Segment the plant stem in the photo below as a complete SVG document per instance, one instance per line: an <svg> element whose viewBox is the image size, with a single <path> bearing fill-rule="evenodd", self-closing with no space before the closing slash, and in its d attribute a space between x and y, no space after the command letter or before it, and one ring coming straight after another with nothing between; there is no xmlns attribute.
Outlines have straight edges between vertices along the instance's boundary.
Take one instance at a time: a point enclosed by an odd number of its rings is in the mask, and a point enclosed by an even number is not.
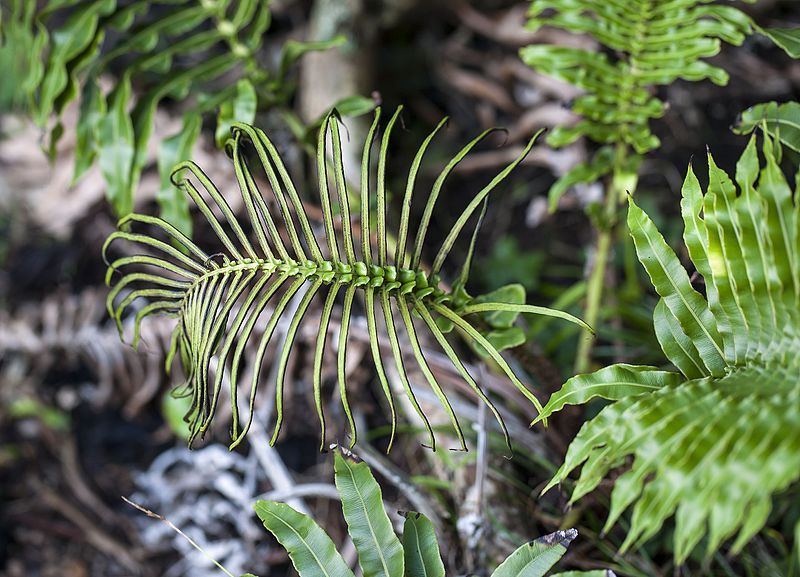
<svg viewBox="0 0 800 577"><path fill-rule="evenodd" d="M612 233L611 229L600 229L598 234L594 257L594 262L588 284L584 319L592 328L596 327L599 311L600 300L602 296L605 273L610 251ZM586 373L589 369L590 359L594 338L589 331L583 329L579 338L578 348L574 370L575 373ZM605 203L606 207L610 204L615 206L614 196L610 190Z"/></svg>
<svg viewBox="0 0 800 577"><path fill-rule="evenodd" d="M624 200L627 193L633 194L637 180L637 174L629 169L628 148L625 144L619 143L616 148L612 178L605 198L602 214L595 220L598 230L597 241L591 273L588 282L584 320L596 330L605 282L607 266L610 259L618 208ZM580 335L574 369L575 373L584 373L590 371L591 354L595 339L588 330L583 330Z"/></svg>

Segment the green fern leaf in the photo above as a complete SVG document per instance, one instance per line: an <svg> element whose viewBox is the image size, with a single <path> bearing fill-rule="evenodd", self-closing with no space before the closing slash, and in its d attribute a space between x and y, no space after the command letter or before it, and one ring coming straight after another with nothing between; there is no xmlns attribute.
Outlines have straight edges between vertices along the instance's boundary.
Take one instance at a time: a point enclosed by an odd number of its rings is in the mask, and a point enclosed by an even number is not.
<svg viewBox="0 0 800 577"><path fill-rule="evenodd" d="M565 554L570 543L577 537L578 533L574 528L563 531L558 531L523 545L516 550L492 573L492 577L544 577L547 573Z"/></svg>
<svg viewBox="0 0 800 577"><path fill-rule="evenodd" d="M348 529L357 550L359 564L365 577L444 577L445 569L433 525L424 515L411 511L403 513L405 520L401 542L394 533L384 507L379 486L366 463L361 462L355 454L340 447L333 446L335 453L335 481ZM345 577L353 575L327 534L309 517L282 503L260 500L254 507L264 525L287 551L297 573L302 577ZM510 554L493 573L491 577L544 577L566 552L569 545L579 534L574 528L549 534L523 545ZM570 572L561 575L615 577L612 571Z"/></svg>
<svg viewBox="0 0 800 577"><path fill-rule="evenodd" d="M359 563L365 577L401 577L404 573L404 553L402 545L393 530L391 522L385 512L380 488L371 473L367 464L362 461L357 462L343 455L338 449L335 453L335 483L342 500L342 508L351 538L358 553Z"/></svg>
<svg viewBox="0 0 800 577"><path fill-rule="evenodd" d="M546 417L566 405L582 403L597 395L615 401L584 426L570 446L565 461L547 488L559 483L576 467L582 470L571 497L573 501L593 490L610 471L633 457L633 466L615 481L606 531L612 527L622 513L632 506L631 528L621 549L638 546L657 533L667 518L675 515L675 559L681 564L705 534L709 556L738 531L732 550L739 551L764 524L771 509L771 496L800 479L800 361L796 353L800 339L800 243L798 213L800 191L791 190L775 160L772 142L765 136L764 163L760 166L754 136L737 164L735 182L708 157L709 183L704 194L690 167L683 187L682 214L685 226L684 239L694 265L705 280L706 298L693 289L686 273L647 215L630 200L628 223L640 259L661 298L655 312L655 329L664 353L681 373L670 373L647 367L615 365L589 375L577 375L552 397L539 418Z"/></svg>
<svg viewBox="0 0 800 577"><path fill-rule="evenodd" d="M782 48L789 56L795 59L800 58L800 28L767 28L757 27L758 32L764 35L774 42L778 46Z"/></svg>
<svg viewBox="0 0 800 577"><path fill-rule="evenodd" d="M287 504L271 501L259 500L254 507L265 528L271 532L288 553L293 565L302 577L352 577L353 573L342 557L336 550L335 545L327 534L313 519L295 510Z"/></svg>
<svg viewBox="0 0 800 577"><path fill-rule="evenodd" d="M658 146L658 140L649 129L649 120L663 115L666 105L651 93L651 87L671 83L679 78L693 81L709 79L718 84L726 84L728 74L703 60L719 52L721 41L739 45L751 30L751 21L744 13L732 7L710 4L711 0L682 0L674 1L642 0L600 3L589 0L532 0L528 28L534 30L542 26L554 26L578 34L588 34L615 53L614 58L589 50L556 46L536 45L523 48L520 53L524 61L541 72L564 80L586 91L572 103L572 109L583 117L576 127L556 129L548 138L550 145L561 146L584 134L601 143L625 142L641 154Z"/></svg>
<svg viewBox="0 0 800 577"><path fill-rule="evenodd" d="M133 195L145 163L156 111L163 99L190 100L182 132L172 137L173 142L162 147L160 163L172 165L176 152L186 159L199 133L191 128L199 117L219 109L217 134L224 142L232 121L252 122L259 103L283 103L291 94L285 79L288 68L301 54L342 44L341 37L322 43L288 42L277 71L269 72L257 60L257 54L271 19L269 3L252 0L229 2L178 0L121 3L116 0L62 1L48 3L37 12L35 3L14 0L7 34L16 42L27 71L19 85L19 96L28 100L34 119L43 127L54 117L49 146L51 153L63 131L61 116L67 105L80 96L74 180L80 178L98 155L102 171L108 185L108 197L116 213L122 216L132 211ZM162 216L188 234L191 224L185 217L189 207L183 198L161 193ZM96 79L119 71L116 88L108 95L102 94ZM143 87L134 95L130 86ZM240 83L230 81L231 77L241 78Z"/></svg>
<svg viewBox="0 0 800 577"><path fill-rule="evenodd" d="M710 80L719 86L728 83L728 73L706 61L719 52L722 41L739 46L754 27L751 19L737 8L716 3L712 0L634 0L623 2L598 2L591 0L531 0L528 28L534 30L548 26L591 37L601 45L600 50L548 45L530 45L519 50L522 60L537 71L572 84L585 92L572 101L570 107L581 119L573 126L555 128L548 136L548 143L555 147L565 146L584 136L603 145L589 162L578 165L561 177L550 189L550 210L554 211L560 197L569 187L579 183L596 181L614 171L636 175L640 155L659 147L659 140L650 129L650 121L664 115L667 105L654 94L656 88L681 79L691 81ZM616 187L622 191L635 189L635 181ZM626 150L633 150L637 155L628 155Z"/></svg>
<svg viewBox="0 0 800 577"><path fill-rule="evenodd" d="M445 577L445 570L442 560L439 545L435 533L433 525L430 520L420 513L414 512L407 512L405 518L402 537L405 563L405 577Z"/></svg>
<svg viewBox="0 0 800 577"><path fill-rule="evenodd" d="M321 403L322 364L333 307L342 294L342 313L336 362L341 400L355 444L356 434L345 378L348 331L356 294L363 294L373 360L392 417L392 440L396 424L395 407L379 348L378 308L391 346L393 359L407 396L428 429L431 448L436 448L432 429L416 400L404 364L410 361L401 352L397 329L406 334L415 361L449 417L462 449L466 450L464 435L447 397L426 361L412 314L419 317L474 392L491 409L509 443L505 425L494 404L466 368L436 322L441 317L485 350L537 409L542 408L534 395L518 378L494 346L473 325L469 315L494 312L548 315L587 326L567 313L531 305L496 302L475 302L462 290L451 294L439 287L439 272L452 247L472 216L488 196L525 157L537 138L532 138L523 153L475 196L453 226L428 273L420 267L421 252L434 206L449 172L487 133L470 142L441 172L425 205L422 223L416 233L414 255L407 254L410 208L421 158L433 134L425 141L409 173L394 260L388 254L385 173L390 131L400 115L398 108L381 139L373 197L370 192L371 152L380 114L378 109L364 148L361 196L361 249L358 255L350 221L349 197L342 162L338 117L327 116L320 130L318 152L319 192L325 238L317 239L299 195L274 145L261 130L235 122L228 148L249 222L240 224L224 196L193 162L180 163L172 177L206 218L223 246L220 253L207 253L170 224L154 217L132 214L119 220L120 229L108 238L104 251L116 240L126 240L139 247L141 256L119 258L110 264L107 280L122 272L108 298L109 313L120 323L127 310L141 297L151 300L136 312L134 344L138 342L140 321L153 313L178 316L170 358L179 355L187 377L185 389L193 400L189 417L192 440L207 431L218 404L226 374L229 380L232 403L232 447L241 442L250 426L257 389L261 383L261 368L272 335L296 294L300 301L289 321L284 347L277 353L276 414L272 443L278 438L283 421L284 377L296 333L317 294L324 301L314 355L313 384L323 444L326 435ZM255 366L248 381L249 416L241 427L237 398L244 349L255 350ZM246 160L252 150L270 185L276 208L267 203L256 182L256 174ZM335 228L334 209L341 215L342 243ZM333 166L331 172L327 163L328 135L332 145ZM132 231L141 224L150 227L150 234ZM261 320L267 325L259 335L254 327ZM376 251L368 237L376 230ZM155 232L168 236L169 243L155 236Z"/></svg>
<svg viewBox="0 0 800 577"><path fill-rule="evenodd" d="M749 134L757 128L762 128L774 139L795 151L800 152L800 102L789 102L783 103L769 102L756 105L743 111L733 131L739 134Z"/></svg>

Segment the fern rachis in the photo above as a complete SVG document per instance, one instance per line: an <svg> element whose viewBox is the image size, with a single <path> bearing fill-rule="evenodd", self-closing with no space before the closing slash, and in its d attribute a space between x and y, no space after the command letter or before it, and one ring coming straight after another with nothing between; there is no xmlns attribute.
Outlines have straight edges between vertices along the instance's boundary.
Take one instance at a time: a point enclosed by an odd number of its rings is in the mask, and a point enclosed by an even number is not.
<svg viewBox="0 0 800 577"><path fill-rule="evenodd" d="M462 448L467 449L464 436L448 398L427 364L411 312L419 316L476 395L491 408L509 442L503 419L477 381L470 376L434 319L440 316L484 349L533 405L539 407L536 397L523 385L497 350L473 325L468 315L495 310L551 315L587 326L567 313L523 304L473 302L460 281L450 293L440 288L439 271L464 227L492 190L522 161L537 139L532 138L522 154L478 193L457 220L437 254L430 272L421 269L421 255L433 210L446 179L453 169L490 131L486 131L464 147L444 169L433 186L416 234L413 253L407 254L410 208L417 174L425 149L442 124L424 141L409 171L394 262L389 259L387 243L385 173L389 138L400 111L392 117L380 142L375 183L377 251L370 244L370 162L380 114L378 110L364 148L361 176L361 214L363 235L360 256L356 251L340 145L339 124L335 114L327 117L320 130L318 149L319 191L326 239L319 243L296 189L273 144L261 130L235 123L228 147L254 239L248 236L224 197L196 164L187 161L178 166L172 177L205 215L225 251L211 256L170 224L152 217L133 214L120 220L120 229L108 238L105 249L116 239L131 241L152 254L118 259L109 265L108 281L118 269L124 273L108 297L109 312L118 320L140 296L154 300L137 311L135 326L152 313L167 313L178 317L169 360L178 352L187 373L186 390L192 394L191 439L207 431L217 407L225 373L231 385L233 446L241 442L251 423L261 366L273 332L295 295L303 293L290 321L283 347L277 356L276 417L272 442L277 439L283 420L283 389L287 363L296 332L317 294L325 293L314 357L313 388L324 443L325 423L321 405L322 363L329 325L338 295L344 295L336 363L342 403L355 444L356 433L345 380L347 332L357 292L364 296L372 357L392 418L392 440L396 423L395 406L379 350L378 309L385 324L393 358L407 396L427 428L431 447L436 447L432 428L413 394L398 336L398 326L407 336L415 361L449 416ZM256 347L255 367L249 383L249 416L241 431L237 400L240 362L245 348ZM274 214L259 190L243 149L249 141L269 182L279 214ZM172 243L127 229L140 223L166 234ZM334 222L334 207L341 213L343 251L339 247ZM268 313L262 337L254 338L255 324ZM326 159L328 134L332 145L332 179ZM199 182L214 204L208 203L195 182ZM273 298L278 298L271 313L266 312Z"/></svg>

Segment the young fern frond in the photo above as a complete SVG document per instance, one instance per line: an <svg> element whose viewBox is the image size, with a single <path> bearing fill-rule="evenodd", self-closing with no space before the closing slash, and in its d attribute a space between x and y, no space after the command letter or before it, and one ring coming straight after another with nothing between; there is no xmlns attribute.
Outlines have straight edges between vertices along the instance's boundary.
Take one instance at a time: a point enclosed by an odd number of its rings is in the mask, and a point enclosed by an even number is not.
<svg viewBox="0 0 800 577"><path fill-rule="evenodd" d="M562 46L531 45L521 49L520 56L528 64L540 72L568 82L586 92L571 102L571 109L581 117L576 126L555 128L547 137L551 146L564 146L583 136L610 147L601 148L591 162L577 166L558 181L551 190L551 208L555 206L560 195L572 184L596 181L613 170L614 145L626 146L641 155L659 146L658 138L650 131L650 120L663 116L667 105L653 93L657 86L670 84L679 79L694 81L708 79L721 86L728 82L728 73L704 60L719 53L722 41L739 46L753 27L750 18L737 8L708 0L636 0L620 2L598 2L591 0L533 0L530 6L528 28L534 30L546 25L593 37L607 52ZM628 162L635 163L637 158L631 157Z"/></svg>
<svg viewBox="0 0 800 577"><path fill-rule="evenodd" d="M178 353L186 372L186 390L193 398L189 418L192 440L206 432L217 408L225 376L229 379L232 404L232 447L240 443L251 425L256 394L262 380L260 371L273 333L297 294L299 301L289 320L282 349L274 354L278 364L275 391L276 418L271 443L277 439L283 423L283 396L287 365L295 336L317 295L323 302L314 354L313 391L324 444L326 431L321 399L322 369L329 325L339 294L343 297L336 362L339 391L354 445L357 436L345 379L348 330L357 293L364 297L372 360L392 417L390 447L395 434L396 408L380 349L379 324L384 323L395 366L410 402L426 426L431 448L436 448L433 430L414 395L398 333L407 335L414 359L448 415L463 450L467 441L445 393L426 361L413 316L418 316L474 392L492 411L509 443L503 419L477 381L472 378L435 321L442 316L486 350L504 372L537 409L541 408L534 394L517 378L501 355L475 327L469 315L487 311L511 311L555 316L587 327L581 320L560 311L519 304L483 302L475 305L462 286L452 293L441 289L438 272L473 213L530 151L538 135L531 139L522 154L476 195L456 221L438 254L431 273L422 270L420 263L425 234L445 179L459 162L487 133L470 142L443 170L427 199L422 224L414 236L416 251L409 262L405 246L412 233L409 223L410 207L422 155L441 123L424 143L409 172L394 261L388 255L385 173L390 134L401 110L391 118L379 145L375 188L376 211L372 213L370 170L372 150L380 115L379 108L364 148L361 176L361 255L357 254L342 158L337 115L328 115L320 130L318 155L320 200L324 233L318 240L296 189L274 145L263 131L245 124L234 124L228 147L248 221L240 224L224 196L195 163L179 163L172 177L207 219L223 247L222 253L209 254L171 225L154 217L132 214L120 219L119 228L105 241L104 254L117 239L137 244L141 254L119 258L109 264L107 281L117 280L108 298L108 309L117 322L140 297L151 301L136 312L134 344L138 341L140 322L152 313L178 316L170 359ZM269 183L275 204L268 203L259 189L245 149L252 150ZM248 383L240 383L239 370L244 350L256 349L254 369ZM237 400L240 386L247 387L248 414L242 426ZM342 252L334 218L335 211L341 215ZM370 245L371 222L376 222L377 247ZM129 230L140 224L149 226L151 233L140 233ZM253 327L265 322L266 327L257 339ZM328 167L328 136L332 145L332 167ZM155 231L168 236L169 243L154 237Z"/></svg>
<svg viewBox="0 0 800 577"><path fill-rule="evenodd" d="M598 396L615 401L582 427L548 489L582 465L581 475L572 495L573 501L593 490L607 473L633 456L633 467L616 479L606 530L610 529L624 511L633 505L631 526L622 550L639 545L655 534L670 515L675 515L675 559L683 562L706 534L708 555L739 530L732 549L739 551L765 524L772 505L771 496L800 479L800 262L800 189L792 191L778 165L771 140L765 136L764 164L760 166L754 136L738 162L734 181L708 157L709 183L705 195L690 166L683 186L681 208L685 229L683 238L692 261L705 282L706 298L695 290L680 262L647 215L630 200L628 223L639 257L661 298L654 312L655 331L665 355L680 372L670 372L644 366L616 365L571 379L549 401L539 418L544 418L568 404L580 404Z"/></svg>

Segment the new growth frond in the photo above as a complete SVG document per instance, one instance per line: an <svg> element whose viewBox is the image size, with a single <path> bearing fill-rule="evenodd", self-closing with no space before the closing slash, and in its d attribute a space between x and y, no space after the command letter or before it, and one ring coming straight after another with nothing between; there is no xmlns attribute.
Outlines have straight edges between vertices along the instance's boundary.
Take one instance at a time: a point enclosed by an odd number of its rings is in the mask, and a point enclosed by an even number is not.
<svg viewBox="0 0 800 577"><path fill-rule="evenodd" d="M117 239L137 245L140 255L119 258L110 263L107 280L116 281L108 300L108 309L117 322L140 297L148 301L136 311L134 345L138 340L138 328L143 319L152 314L168 314L178 317L170 357L179 356L187 378L182 390L192 398L189 420L192 440L207 431L216 412L226 380L230 389L232 447L241 443L252 423L257 390L264 385L261 368L279 321L289 320L280 349L271 356L277 364L275 391L276 416L271 442L276 442L284 421L283 403L288 360L300 325L314 321L305 319L315 300L322 302L313 362L313 393L324 444L326 427L322 406L322 366L335 307L341 297L341 314L336 351L337 380L353 444L358 439L345 376L348 335L357 294L363 298L372 360L391 416L391 448L397 421L395 402L381 351L381 336L388 341L392 359L408 400L425 425L432 449L436 447L433 429L414 394L408 364L414 362L448 414L461 448L466 451L465 436L446 394L427 362L419 337L423 326L432 335L477 397L491 409L510 447L506 425L490 397L470 374L435 320L442 317L456 326L461 333L485 349L511 381L537 409L542 409L536 397L517 377L500 354L478 330L471 315L487 311L512 311L554 316L585 326L581 320L562 312L531 305L484 302L475 305L463 289L450 293L440 287L439 270L472 216L529 152L539 134L531 138L521 155L479 191L457 219L438 252L431 273L423 270L420 259L431 217L446 180L456 166L487 134L488 130L466 145L444 168L429 193L419 229L411 231L410 210L423 154L442 123L424 141L409 170L394 255L390 258L387 226L386 169L390 136L401 110L393 115L379 141L376 175L371 179L372 154L381 112L378 108L364 148L361 172L361 239L358 243L351 222L350 197L342 161L339 120L334 112L325 118L320 130L318 146L319 198L324 233L317 236L298 192L276 148L264 132L247 124L234 124L226 149L231 158L247 220L241 223L224 196L196 164L184 161L175 168L172 181L193 201L221 242L221 253L207 253L171 225L155 217L133 214L120 220L119 229L107 239L103 252ZM254 157L269 184L271 201L262 194L249 158ZM240 371L244 350L256 350L254 368L245 382ZM245 418L240 415L238 396L242 390L250 407ZM413 362L400 347L404 334L411 350ZM370 244L374 221L378 246ZM413 239L414 252L410 257L406 248ZM132 231L143 224L149 232Z"/></svg>

